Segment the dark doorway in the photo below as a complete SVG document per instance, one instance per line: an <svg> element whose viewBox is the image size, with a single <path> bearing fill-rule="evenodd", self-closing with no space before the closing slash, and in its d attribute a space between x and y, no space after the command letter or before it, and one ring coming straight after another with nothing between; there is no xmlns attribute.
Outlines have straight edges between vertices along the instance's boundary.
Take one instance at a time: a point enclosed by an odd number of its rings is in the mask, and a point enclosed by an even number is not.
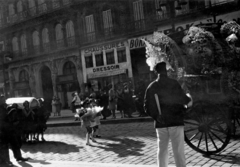
<svg viewBox="0 0 240 167"><path fill-rule="evenodd" d="M50 110L52 109L51 104L52 99L53 95L53 87L51 73L50 69L46 66L44 67L43 68L41 72L42 86L43 93L44 103L44 104L46 107L46 109Z"/></svg>

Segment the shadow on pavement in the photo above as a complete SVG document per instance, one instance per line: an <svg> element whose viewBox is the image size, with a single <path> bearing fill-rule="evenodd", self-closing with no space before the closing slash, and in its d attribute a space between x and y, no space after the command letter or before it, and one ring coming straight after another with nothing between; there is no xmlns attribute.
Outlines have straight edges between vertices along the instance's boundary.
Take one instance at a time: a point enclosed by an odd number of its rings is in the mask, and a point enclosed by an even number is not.
<svg viewBox="0 0 240 167"><path fill-rule="evenodd" d="M79 147L75 145L71 144L63 143L65 142L51 141L46 141L48 142L43 142L32 144L24 144L22 148L23 151L26 152L35 153L39 152L46 153L53 152L51 153L67 154L73 152L79 152L79 149L84 147Z"/></svg>
<svg viewBox="0 0 240 167"><path fill-rule="evenodd" d="M97 143L101 144L105 146L94 146L105 150L106 151L115 152L120 157L126 157L130 155L138 156L142 156L144 154L139 152L141 152L144 150L140 148L143 148L145 145L145 143L143 142L131 139L124 137L126 138L122 138L108 137L109 138L104 138L108 140L114 141L114 143L103 143L99 142Z"/></svg>
<svg viewBox="0 0 240 167"><path fill-rule="evenodd" d="M49 165L52 163L48 162L47 162L43 160L34 160L30 159L29 161L23 162L15 162L13 163L14 167L35 167L36 165L40 166L38 165Z"/></svg>
<svg viewBox="0 0 240 167"><path fill-rule="evenodd" d="M215 160L227 163L235 164L240 165L240 155L228 153L229 154L210 155L203 155L204 157Z"/></svg>

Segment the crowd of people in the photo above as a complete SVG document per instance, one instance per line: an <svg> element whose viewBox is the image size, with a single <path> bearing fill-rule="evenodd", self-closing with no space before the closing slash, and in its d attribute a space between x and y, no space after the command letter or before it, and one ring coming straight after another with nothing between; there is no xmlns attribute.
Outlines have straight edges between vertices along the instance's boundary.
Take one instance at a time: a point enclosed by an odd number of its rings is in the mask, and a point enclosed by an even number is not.
<svg viewBox="0 0 240 167"><path fill-rule="evenodd" d="M142 106L142 110L138 109L140 108L136 106L136 101L133 97L133 93L130 89L128 85L122 85L114 87L113 87L106 91L101 90L99 93L92 92L89 96L84 97L84 96L78 94L78 92L74 92L72 95L72 103L71 101L72 107L72 112L76 114L76 109L81 108L83 103L86 99L94 99L97 103L97 105L103 107L103 111L101 113L101 119L105 120L106 118L111 116L112 119L116 119L116 111L119 111L120 115L120 118L133 118L132 113L136 112L135 111L139 112L139 116L143 116L142 112L143 108L143 104ZM143 97L141 97L142 101L142 105L143 103Z"/></svg>

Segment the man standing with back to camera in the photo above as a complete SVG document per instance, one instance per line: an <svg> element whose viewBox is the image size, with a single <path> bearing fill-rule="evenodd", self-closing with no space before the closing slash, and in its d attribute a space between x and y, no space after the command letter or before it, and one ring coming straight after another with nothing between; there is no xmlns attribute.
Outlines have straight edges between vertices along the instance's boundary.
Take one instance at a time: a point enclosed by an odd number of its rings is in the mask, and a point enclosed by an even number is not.
<svg viewBox="0 0 240 167"><path fill-rule="evenodd" d="M155 120L155 125L157 136L158 147L157 158L157 162L159 167L168 167L168 149L169 141L170 139L172 144L172 148L174 155L175 163L177 167L184 167L186 166L184 150L184 125L183 116L184 106L191 100L184 92L180 85L176 80L172 79L167 76L166 63L164 62L160 62L155 65L154 70L158 75L158 78L149 85L146 91L144 101L144 106L145 112Z"/></svg>

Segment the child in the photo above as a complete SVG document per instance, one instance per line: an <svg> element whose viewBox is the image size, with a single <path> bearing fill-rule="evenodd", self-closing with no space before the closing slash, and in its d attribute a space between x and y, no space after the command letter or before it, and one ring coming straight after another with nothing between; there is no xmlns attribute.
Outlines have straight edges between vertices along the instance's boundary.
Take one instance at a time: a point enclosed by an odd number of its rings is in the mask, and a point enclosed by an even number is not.
<svg viewBox="0 0 240 167"><path fill-rule="evenodd" d="M95 124L95 120L94 120L96 117L100 112L103 108L100 108L95 106L93 107L90 100L88 99L86 99L83 104L84 108L83 107L81 111L80 112L80 116L82 124L83 127L84 125L87 131L86 138L86 145L90 145L89 139L91 138L93 142L96 142L92 135L93 135L93 127L92 129L91 124Z"/></svg>
<svg viewBox="0 0 240 167"><path fill-rule="evenodd" d="M92 132L92 136L98 138L102 137L100 135L100 129L99 127L101 123L100 124L100 120L101 112L98 112L94 120L94 122L91 122ZM91 95L93 96L90 95L91 101L90 99L90 104L92 108L96 107L98 106L98 102L96 98L96 94L95 96Z"/></svg>

